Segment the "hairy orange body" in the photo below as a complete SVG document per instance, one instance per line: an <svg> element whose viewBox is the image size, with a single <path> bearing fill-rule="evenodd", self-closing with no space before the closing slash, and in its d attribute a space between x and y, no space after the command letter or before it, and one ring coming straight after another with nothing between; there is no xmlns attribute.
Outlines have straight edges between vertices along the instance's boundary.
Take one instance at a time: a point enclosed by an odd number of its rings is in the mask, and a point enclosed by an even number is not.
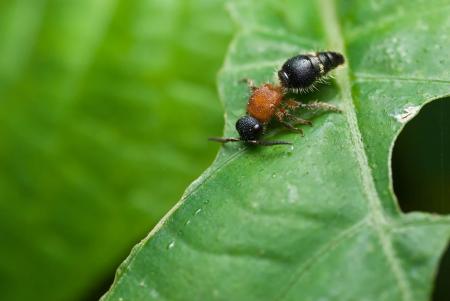
<svg viewBox="0 0 450 301"><path fill-rule="evenodd" d="M258 87L253 90L248 102L247 109L248 114L263 123L267 123L274 115L277 109L281 103L283 98L283 94L282 87L277 85L265 84L259 87Z"/></svg>

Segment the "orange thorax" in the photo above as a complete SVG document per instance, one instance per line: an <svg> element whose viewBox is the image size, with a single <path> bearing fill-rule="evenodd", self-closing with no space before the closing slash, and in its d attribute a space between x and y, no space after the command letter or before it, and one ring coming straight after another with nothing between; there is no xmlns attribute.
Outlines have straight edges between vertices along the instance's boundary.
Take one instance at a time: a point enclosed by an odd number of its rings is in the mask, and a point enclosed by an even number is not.
<svg viewBox="0 0 450 301"><path fill-rule="evenodd" d="M269 84L265 84L253 90L252 94L249 99L247 107L247 113L261 122L266 123L273 117L283 98L283 92L281 86Z"/></svg>

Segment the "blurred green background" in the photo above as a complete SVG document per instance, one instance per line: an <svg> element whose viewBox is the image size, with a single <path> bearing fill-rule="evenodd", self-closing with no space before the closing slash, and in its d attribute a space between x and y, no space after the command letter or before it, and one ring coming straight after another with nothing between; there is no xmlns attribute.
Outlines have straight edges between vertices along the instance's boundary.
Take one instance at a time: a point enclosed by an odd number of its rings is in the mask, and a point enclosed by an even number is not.
<svg viewBox="0 0 450 301"><path fill-rule="evenodd" d="M0 280L1 300L96 300L110 285L116 267L128 254L132 246L143 237L179 198L184 190L213 160L219 145L205 141L208 136L221 134L223 119L214 81L234 29L221 0L63 0L9 0L0 2ZM407 125L394 152L394 172L396 191L405 211L424 210L442 213L450 212L449 144L438 141L448 141L448 123L431 123L438 118L435 113L424 119L416 118L413 122L429 126L425 129ZM450 112L449 105L426 106L437 112ZM429 158L438 158L442 161L428 164ZM439 140L432 142L425 140L434 137ZM435 150L437 155L430 155L430 149ZM422 192L413 192L412 186Z"/></svg>
<svg viewBox="0 0 450 301"><path fill-rule="evenodd" d="M0 0L0 282L1 300L95 300L107 289L117 266L128 254L132 246L139 241L180 197L187 185L212 162L219 145L207 142L207 136L221 134L223 121L222 111L216 90L215 80L232 33L232 27L222 1L202 0L130 0L126 1L112 0Z"/></svg>

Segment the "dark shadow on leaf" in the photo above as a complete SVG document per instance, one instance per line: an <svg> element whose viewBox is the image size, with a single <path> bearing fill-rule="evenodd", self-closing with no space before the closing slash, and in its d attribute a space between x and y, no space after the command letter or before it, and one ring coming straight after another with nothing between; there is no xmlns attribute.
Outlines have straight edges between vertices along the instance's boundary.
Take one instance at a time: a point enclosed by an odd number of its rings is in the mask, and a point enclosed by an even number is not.
<svg viewBox="0 0 450 301"><path fill-rule="evenodd" d="M435 281L435 285L431 301L445 301L450 299L450 245L448 245L446 251L441 259L439 269Z"/></svg>
<svg viewBox="0 0 450 301"><path fill-rule="evenodd" d="M434 101L426 105L415 118L408 123L400 134L393 149L392 164L394 190L398 199L402 212L420 211L444 214L450 214L450 97Z"/></svg>

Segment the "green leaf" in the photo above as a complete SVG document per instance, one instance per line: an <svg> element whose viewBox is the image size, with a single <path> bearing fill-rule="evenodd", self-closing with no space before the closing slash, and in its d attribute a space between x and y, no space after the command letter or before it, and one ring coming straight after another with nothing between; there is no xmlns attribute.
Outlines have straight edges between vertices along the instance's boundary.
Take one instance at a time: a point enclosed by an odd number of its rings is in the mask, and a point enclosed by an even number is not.
<svg viewBox="0 0 450 301"><path fill-rule="evenodd" d="M272 73L287 57L312 50L327 49L343 52L347 60L346 65L335 72L335 80L332 85L319 85L320 92L299 97L305 100L318 99L337 105L343 110L343 114L324 114L313 117L314 127L305 129L305 137L281 131L272 131L270 137L294 142L293 150L282 146L262 148L248 148L236 144L225 145L213 165L189 187L182 199L135 249L118 270L114 284L103 300L390 300L415 301L428 299L438 261L450 235L450 217L418 213L404 214L400 212L392 188L389 159L394 140L404 125L426 103L450 94L449 60L450 31L449 7L447 1L282 1L268 1L234 1L230 7L231 13L241 29L232 43L219 80L220 93L225 105L225 136L235 136L234 123L244 112L249 89L238 80L252 77L258 84L275 80Z"/></svg>
<svg viewBox="0 0 450 301"><path fill-rule="evenodd" d="M93 299L106 291L104 285L132 246L144 235L179 198L185 188L212 160L219 145L208 144L205 137L221 129L221 110L215 86L215 75L221 64L231 34L230 23L221 1L73 0L0 1L0 258L0 288L2 300L80 300Z"/></svg>

